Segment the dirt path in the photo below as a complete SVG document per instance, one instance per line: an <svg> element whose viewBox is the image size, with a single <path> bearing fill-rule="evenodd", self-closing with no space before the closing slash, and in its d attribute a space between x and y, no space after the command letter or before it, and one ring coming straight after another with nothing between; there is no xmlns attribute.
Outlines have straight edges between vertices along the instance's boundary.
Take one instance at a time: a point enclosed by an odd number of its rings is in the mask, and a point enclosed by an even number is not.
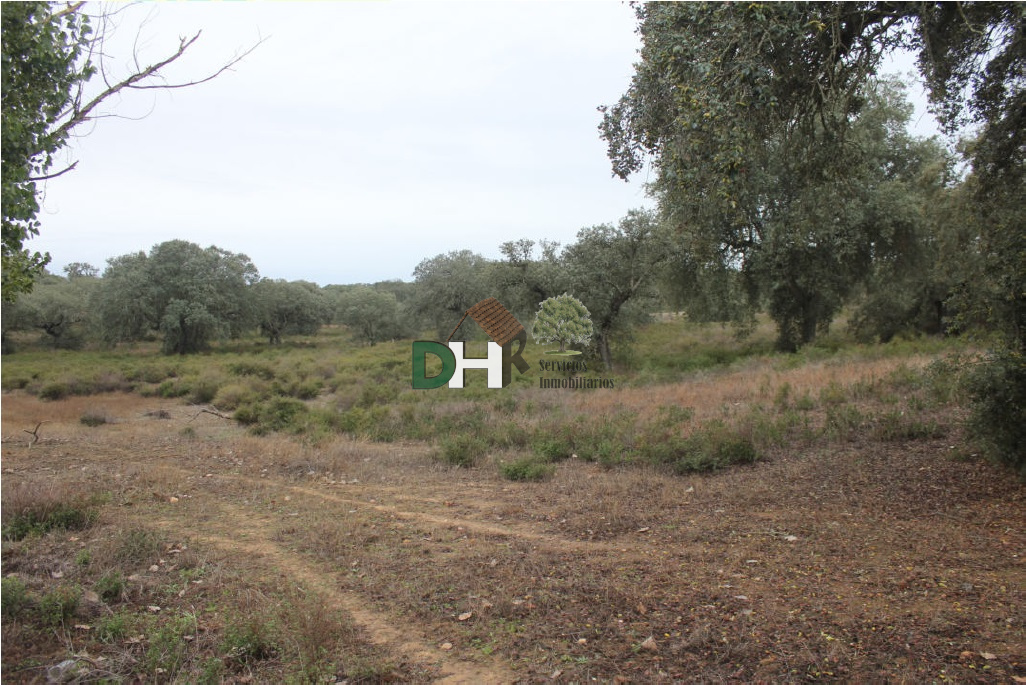
<svg viewBox="0 0 1026 685"><path fill-rule="evenodd" d="M486 659L484 664L468 661L451 652L442 651L440 644L434 644L423 630L395 617L373 610L365 600L343 589L333 571L318 567L283 549L272 541L273 531L267 523L251 516L248 512L219 501L219 531L245 531L231 536L210 531L208 525L200 526L183 521L182 517L165 517L151 521L155 525L234 554L242 553L250 556L250 561L263 564L277 574L283 574L318 595L324 603L347 613L370 641L414 661L431 665L437 672L436 683L506 683L516 681L516 675L496 659Z"/></svg>
<svg viewBox="0 0 1026 685"><path fill-rule="evenodd" d="M350 618L367 642L441 683L572 681L669 682L699 678L710 681L795 682L810 680L1007 682L1026 675L1026 561L1026 490L985 463L948 459L949 441L858 443L781 450L756 466L696 477L673 477L642 469L609 470L576 461L562 462L548 483L509 483L490 462L469 471L440 468L419 445L370 445L341 440L312 447L277 435L257 439L169 402L145 403L172 412L172 421L152 421L139 409L122 422L90 430L77 424L78 404L46 427L45 439L30 448L20 429L56 407L18 396L4 399L3 488L44 489L63 482L111 494L109 524L153 529L216 550L244 573L275 583L284 577Z"/></svg>

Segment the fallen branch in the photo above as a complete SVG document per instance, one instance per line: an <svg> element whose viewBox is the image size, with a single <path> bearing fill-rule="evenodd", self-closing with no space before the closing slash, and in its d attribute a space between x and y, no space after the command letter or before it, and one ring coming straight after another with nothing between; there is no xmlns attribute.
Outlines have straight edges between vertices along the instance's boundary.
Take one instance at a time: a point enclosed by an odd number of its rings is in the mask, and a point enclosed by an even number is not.
<svg viewBox="0 0 1026 685"><path fill-rule="evenodd" d="M204 408L200 410L197 414L192 417L189 421L190 422L198 418L201 414L206 413L213 415L219 418L231 421L235 421L233 417L224 414L219 411L215 411L216 407L215 406L214 410Z"/></svg>
<svg viewBox="0 0 1026 685"><path fill-rule="evenodd" d="M33 436L33 439L29 446L30 447L37 443L41 439L38 433L39 429L44 423L48 423L50 421L40 421L32 431L25 429L22 431Z"/></svg>

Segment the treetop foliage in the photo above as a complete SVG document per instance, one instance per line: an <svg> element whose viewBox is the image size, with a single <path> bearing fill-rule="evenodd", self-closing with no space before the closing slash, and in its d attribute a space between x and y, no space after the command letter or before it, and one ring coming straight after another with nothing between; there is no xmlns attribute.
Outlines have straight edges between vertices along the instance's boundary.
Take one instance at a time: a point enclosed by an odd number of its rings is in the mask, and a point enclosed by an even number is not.
<svg viewBox="0 0 1026 685"><path fill-rule="evenodd" d="M94 70L88 64L80 66L79 61L91 33L88 18L70 6L62 10L47 2L6 3L0 16L2 51L2 115L0 119L3 164L0 168L2 179L2 262L1 266L3 299L9 303L20 293L30 290L33 279L49 261L49 257L38 252L31 253L23 247L25 241L38 234L40 225L36 217L39 208L35 184L45 179L57 152L66 142L70 130L56 126L71 105L74 87L90 77Z"/></svg>

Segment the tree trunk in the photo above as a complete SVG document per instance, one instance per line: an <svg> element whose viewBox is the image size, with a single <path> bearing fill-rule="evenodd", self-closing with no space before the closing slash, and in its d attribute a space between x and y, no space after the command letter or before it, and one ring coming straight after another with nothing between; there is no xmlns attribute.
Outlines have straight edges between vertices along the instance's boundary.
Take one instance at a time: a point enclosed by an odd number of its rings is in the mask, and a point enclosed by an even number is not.
<svg viewBox="0 0 1026 685"><path fill-rule="evenodd" d="M610 348L608 338L605 334L599 334L597 337L597 342L601 358L607 370L611 371L613 367Z"/></svg>

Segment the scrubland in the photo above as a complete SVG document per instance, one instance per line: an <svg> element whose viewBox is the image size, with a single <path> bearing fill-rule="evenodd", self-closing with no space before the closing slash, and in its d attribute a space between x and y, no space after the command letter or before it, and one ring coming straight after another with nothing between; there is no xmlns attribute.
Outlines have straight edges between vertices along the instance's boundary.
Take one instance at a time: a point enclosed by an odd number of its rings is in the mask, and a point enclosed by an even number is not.
<svg viewBox="0 0 1026 685"><path fill-rule="evenodd" d="M963 411L954 356L972 357L965 342L925 338L864 347L837 333L794 355L775 354L768 326L737 342L728 329L673 320L642 328L612 371L590 366L585 376L615 378L615 390L542 390L537 348L524 352L533 369L499 391L472 375L467 390L411 390L409 340L361 347L337 327L274 348L248 340L201 355L168 358L149 345L117 350L21 352L3 363L3 674L10 682L77 681L220 682L805 682L1008 682L1026 676L1023 485L1012 472L982 460L962 432Z"/></svg>

